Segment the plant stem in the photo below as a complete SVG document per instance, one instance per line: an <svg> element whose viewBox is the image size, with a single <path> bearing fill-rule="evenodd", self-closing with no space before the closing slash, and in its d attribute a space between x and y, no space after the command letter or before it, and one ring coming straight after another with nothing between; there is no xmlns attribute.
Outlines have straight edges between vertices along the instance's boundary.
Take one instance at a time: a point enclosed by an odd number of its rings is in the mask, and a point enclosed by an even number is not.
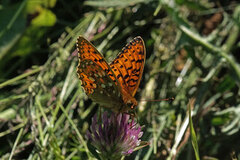
<svg viewBox="0 0 240 160"><path fill-rule="evenodd" d="M41 66L28 72L18 76L14 78L8 80L0 84L0 89L8 85L10 85L17 81L22 79L28 76L36 73L42 70L42 67Z"/></svg>

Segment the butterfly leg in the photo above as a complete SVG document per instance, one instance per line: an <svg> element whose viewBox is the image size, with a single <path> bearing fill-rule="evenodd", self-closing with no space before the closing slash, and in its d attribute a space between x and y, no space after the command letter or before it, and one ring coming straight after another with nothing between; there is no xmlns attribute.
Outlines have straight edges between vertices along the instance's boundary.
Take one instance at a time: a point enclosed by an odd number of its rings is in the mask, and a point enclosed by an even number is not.
<svg viewBox="0 0 240 160"><path fill-rule="evenodd" d="M130 115L131 123L131 128L135 127L136 125L137 123L138 125L139 120L137 115L136 110L131 111L133 112L128 113L126 113ZM134 119L136 116L136 121L134 124Z"/></svg>
<svg viewBox="0 0 240 160"><path fill-rule="evenodd" d="M137 114L135 109L133 112L124 112L121 114L126 114L130 115L131 123L130 121L131 124L131 128L135 127L138 122L139 121L137 115L136 117ZM137 117L137 120L135 124L134 122L134 118ZM120 110L119 113L121 113Z"/></svg>

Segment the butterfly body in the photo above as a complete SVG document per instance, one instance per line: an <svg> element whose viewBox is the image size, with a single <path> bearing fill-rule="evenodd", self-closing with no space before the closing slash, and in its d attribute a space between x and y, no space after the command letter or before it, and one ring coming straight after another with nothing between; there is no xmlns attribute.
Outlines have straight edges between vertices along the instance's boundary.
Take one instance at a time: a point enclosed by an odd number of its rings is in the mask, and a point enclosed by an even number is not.
<svg viewBox="0 0 240 160"><path fill-rule="evenodd" d="M142 76L146 53L144 43L141 37L137 37L133 39L130 43L126 45L114 60L114 61L108 64L103 57L93 45L87 40L81 36L77 39L77 47L78 51L79 63L77 69L78 76L82 84L81 84L86 94L94 101L98 103L106 108L110 109L115 112L119 113L128 112L133 109L137 106L137 102L134 96L137 90Z"/></svg>

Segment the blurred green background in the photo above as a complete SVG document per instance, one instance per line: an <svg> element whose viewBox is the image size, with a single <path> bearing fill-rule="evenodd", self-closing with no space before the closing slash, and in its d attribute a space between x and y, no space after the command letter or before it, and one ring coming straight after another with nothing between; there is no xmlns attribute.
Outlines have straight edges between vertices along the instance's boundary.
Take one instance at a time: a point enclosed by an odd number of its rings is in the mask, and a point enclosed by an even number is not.
<svg viewBox="0 0 240 160"><path fill-rule="evenodd" d="M143 77L136 98L139 102L137 110L139 124L144 126L142 141L149 141L150 145L124 158L128 159L144 160L153 159L182 159L189 160L196 159L198 154L192 144L198 145L200 159L209 160L233 160L240 159L240 69L239 65L240 61L240 4L238 0L204 1L186 0L87 0L83 1L77 0L70 1L64 0L1 0L0 6L0 159L94 159L93 155L89 153L89 149L85 138L85 134L90 125L92 116L97 112L99 107L86 96L81 87L76 72L77 60L75 43L78 36L82 35L93 43L109 62L113 60L124 45L136 36L141 36L145 42L147 54ZM196 133L196 137L191 137L189 128L188 105L192 111L192 123ZM140 100L155 100L174 97L175 101L146 102Z"/></svg>

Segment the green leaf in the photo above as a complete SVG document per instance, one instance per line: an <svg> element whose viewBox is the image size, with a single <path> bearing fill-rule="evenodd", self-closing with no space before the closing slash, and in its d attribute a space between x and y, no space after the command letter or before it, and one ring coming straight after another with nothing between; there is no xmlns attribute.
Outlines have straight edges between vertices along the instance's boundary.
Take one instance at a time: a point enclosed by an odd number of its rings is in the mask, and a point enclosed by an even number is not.
<svg viewBox="0 0 240 160"><path fill-rule="evenodd" d="M25 29L26 23L26 21L23 14L22 13L22 9L24 8L25 4L24 2L16 5L7 7L1 10L0 13L0 60L2 59L15 44L19 39L23 33Z"/></svg>
<svg viewBox="0 0 240 160"><path fill-rule="evenodd" d="M228 115L224 116L219 116L212 118L211 123L213 126L219 126L224 124L229 121L229 118L226 116Z"/></svg>
<svg viewBox="0 0 240 160"><path fill-rule="evenodd" d="M195 156L197 160L200 160L199 153L198 145L197 140L196 134L193 126L192 118L191 113L191 109L193 105L194 101L191 99L188 105L189 115L189 124L191 136L191 140L193 148L194 148Z"/></svg>
<svg viewBox="0 0 240 160"><path fill-rule="evenodd" d="M132 1L126 0L120 0L122 1L116 0L100 0L102 1L96 0L88 0L87 2L86 0L84 4L87 5L97 7L123 7L132 6L138 3L140 3L145 2L145 3L149 1L143 0L130 0Z"/></svg>
<svg viewBox="0 0 240 160"><path fill-rule="evenodd" d="M56 22L56 15L51 11L47 9L42 9L40 13L37 17L33 19L32 24L32 25L37 26L43 26L48 27L53 26Z"/></svg>
<svg viewBox="0 0 240 160"><path fill-rule="evenodd" d="M57 0L43 0L42 3L43 3L45 7L53 8L55 5Z"/></svg>
<svg viewBox="0 0 240 160"><path fill-rule="evenodd" d="M226 91L230 90L236 86L236 84L232 77L231 78L228 74L227 77L226 75L222 81L221 81L217 87L217 91L222 93Z"/></svg>
<svg viewBox="0 0 240 160"><path fill-rule="evenodd" d="M33 14L39 11L37 10L40 8L41 8L42 1L28 0L26 5L25 12L29 14Z"/></svg>
<svg viewBox="0 0 240 160"><path fill-rule="evenodd" d="M16 111L14 109L10 108L5 110L1 112L0 113L0 119L5 120L5 121L10 120L14 118L15 118L16 114Z"/></svg>
<svg viewBox="0 0 240 160"><path fill-rule="evenodd" d="M199 1L195 1L183 0L175 0L176 2L177 3L181 5L187 6L188 8L194 10L194 11L198 11L207 10L207 8L202 5Z"/></svg>
<svg viewBox="0 0 240 160"><path fill-rule="evenodd" d="M45 28L41 28L41 30L39 26L30 26L25 32L24 34L19 41L14 47L19 49L13 51L12 57L17 56L24 56L30 54L31 54L31 52L37 49L38 49L39 45L38 47L39 40L44 34L45 32L46 34L46 30Z"/></svg>
<svg viewBox="0 0 240 160"><path fill-rule="evenodd" d="M37 12L42 8L53 8L55 6L56 2L56 0L28 0L26 6L26 12L32 14L36 13Z"/></svg>

